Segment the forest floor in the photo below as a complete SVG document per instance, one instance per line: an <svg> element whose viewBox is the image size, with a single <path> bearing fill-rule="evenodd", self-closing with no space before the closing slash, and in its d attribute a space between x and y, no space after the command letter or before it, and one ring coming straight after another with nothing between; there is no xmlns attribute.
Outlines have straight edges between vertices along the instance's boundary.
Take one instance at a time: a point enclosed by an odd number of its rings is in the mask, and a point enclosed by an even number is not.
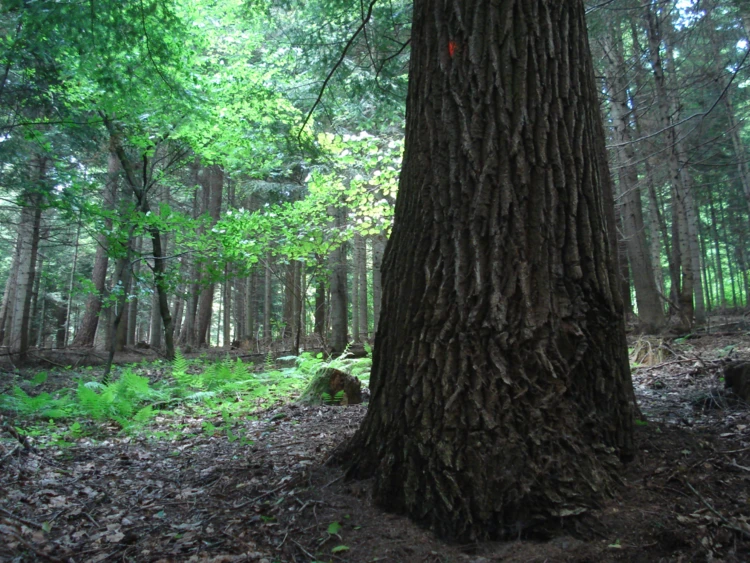
<svg viewBox="0 0 750 563"><path fill-rule="evenodd" d="M171 440L122 435L114 424L96 439L82 438L71 445L26 449L7 434L0 437L0 561L99 562L103 561L272 562L467 562L622 561L645 562L750 561L750 407L733 399L721 384L722 367L728 360L750 359L750 334L706 336L677 341L633 341L633 356L641 365L633 371L636 393L644 418L637 426L638 458L623 469L619 497L565 525L555 537L463 545L448 545L402 516L384 513L371 503L369 482L345 482L340 469L326 464L332 450L353 435L367 407L302 407L289 402L258 412L254 418L233 421L232 433L206 433L203 419L186 415L180 422L185 433ZM211 422L220 430L223 417L217 416Z"/></svg>

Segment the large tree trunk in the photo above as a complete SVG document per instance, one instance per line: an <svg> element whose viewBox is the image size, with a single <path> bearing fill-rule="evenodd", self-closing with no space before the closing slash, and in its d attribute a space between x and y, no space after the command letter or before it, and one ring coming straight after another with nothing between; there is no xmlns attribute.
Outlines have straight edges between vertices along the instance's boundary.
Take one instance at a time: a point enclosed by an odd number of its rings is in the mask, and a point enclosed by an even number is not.
<svg viewBox="0 0 750 563"><path fill-rule="evenodd" d="M609 187L603 162L606 157L582 1L532 0L415 0L405 150L392 235L383 264L383 306L375 345L369 411L345 454L352 460L349 476L374 478L374 500L386 509L406 513L443 536L461 541L514 536L543 519L575 514L595 504L608 492L617 457L632 458L634 402L622 310L603 199Z"/></svg>
<svg viewBox="0 0 750 563"><path fill-rule="evenodd" d="M94 292L90 294L87 300L85 312L72 343L73 346L93 346L101 311L109 261L107 237L105 234L100 234L97 240L97 246L91 280L94 286ZM118 185L119 159L111 147L108 156L107 181L102 193L103 209L107 211L113 210L116 203ZM112 218L105 216L104 221L105 232L112 229Z"/></svg>

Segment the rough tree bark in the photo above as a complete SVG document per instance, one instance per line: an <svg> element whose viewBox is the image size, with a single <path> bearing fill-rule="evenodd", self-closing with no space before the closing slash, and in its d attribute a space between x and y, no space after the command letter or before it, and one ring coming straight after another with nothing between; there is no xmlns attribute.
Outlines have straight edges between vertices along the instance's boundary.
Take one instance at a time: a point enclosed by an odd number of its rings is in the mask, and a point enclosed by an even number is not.
<svg viewBox="0 0 750 563"><path fill-rule="evenodd" d="M405 513L445 537L460 541L513 536L543 520L575 514L597 503L609 490L612 470L633 455L633 398L620 296L608 230L612 225L604 206L610 184L606 172L604 139L581 0L416 0L414 6L405 152L392 234L383 263L383 301L371 375L372 401L362 426L342 454L350 477L374 477L374 500L386 509Z"/></svg>

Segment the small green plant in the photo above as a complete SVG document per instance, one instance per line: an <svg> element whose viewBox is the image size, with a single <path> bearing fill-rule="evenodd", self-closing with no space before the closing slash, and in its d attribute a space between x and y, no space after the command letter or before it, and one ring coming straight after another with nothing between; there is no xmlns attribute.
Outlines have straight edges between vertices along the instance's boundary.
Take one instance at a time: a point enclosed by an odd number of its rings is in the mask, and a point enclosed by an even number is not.
<svg viewBox="0 0 750 563"><path fill-rule="evenodd" d="M322 399L325 404L332 405L340 405L342 402L345 395L344 391L340 390L333 396L326 392L322 393Z"/></svg>

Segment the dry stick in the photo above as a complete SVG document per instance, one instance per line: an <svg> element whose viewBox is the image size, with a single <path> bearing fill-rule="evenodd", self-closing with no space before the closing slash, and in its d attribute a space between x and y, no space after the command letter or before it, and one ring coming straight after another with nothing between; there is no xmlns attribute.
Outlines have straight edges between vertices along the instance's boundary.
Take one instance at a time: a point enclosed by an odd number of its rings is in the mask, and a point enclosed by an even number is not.
<svg viewBox="0 0 750 563"><path fill-rule="evenodd" d="M744 452L750 450L750 447L747 447L739 449L722 451L718 452L718 453L722 454L726 454L739 453Z"/></svg>
<svg viewBox="0 0 750 563"><path fill-rule="evenodd" d="M271 490L264 493L259 496L239 504L240 505L233 505L233 509L238 509L262 499L286 487L289 482L290 481L286 481L276 488Z"/></svg>
<svg viewBox="0 0 750 563"><path fill-rule="evenodd" d="M309 552L296 541L292 539L291 541L298 546L303 553L305 553L313 561L317 560L315 556Z"/></svg>
<svg viewBox="0 0 750 563"><path fill-rule="evenodd" d="M750 468L748 467L742 466L738 464L737 463L733 458L731 466L745 471L750 472Z"/></svg>
<svg viewBox="0 0 750 563"><path fill-rule="evenodd" d="M683 479L683 483L698 497L707 508L723 522L725 527L739 533L749 539L750 539L750 532L733 525L706 500L688 481Z"/></svg>
<svg viewBox="0 0 750 563"><path fill-rule="evenodd" d="M38 529L43 530L42 525L30 520L25 519L21 517L17 516L11 512L6 510L7 509L0 508L0 512L10 518L27 525L34 527Z"/></svg>
<svg viewBox="0 0 750 563"><path fill-rule="evenodd" d="M8 533L28 549L34 552L38 556L42 558L50 561L54 563L65 563L64 560L58 558L48 554L40 550L34 546L22 537L12 532Z"/></svg>
<svg viewBox="0 0 750 563"><path fill-rule="evenodd" d="M1 458L0 459L0 465L9 457L10 457L21 447L20 444L15 446L12 450Z"/></svg>

